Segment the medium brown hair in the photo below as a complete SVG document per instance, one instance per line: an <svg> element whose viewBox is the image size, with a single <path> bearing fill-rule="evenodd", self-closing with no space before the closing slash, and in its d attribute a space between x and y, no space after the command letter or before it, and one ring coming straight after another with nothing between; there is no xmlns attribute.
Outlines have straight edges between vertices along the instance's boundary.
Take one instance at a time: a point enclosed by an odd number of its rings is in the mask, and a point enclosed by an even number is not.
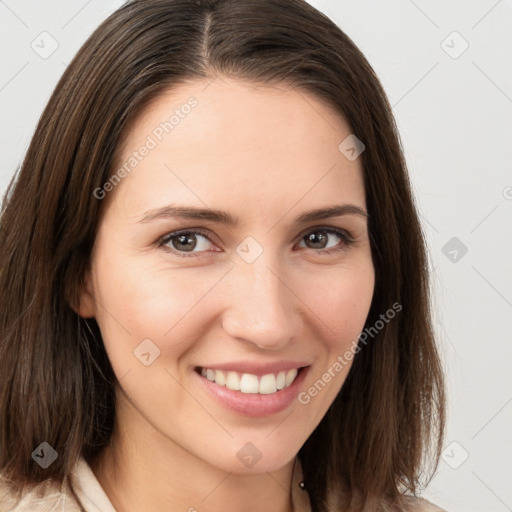
<svg viewBox="0 0 512 512"><path fill-rule="evenodd" d="M341 390L323 419L299 451L313 512L331 512L358 500L375 511L386 505L402 508L404 493L417 494L429 474L423 469L428 461L431 476L439 461L445 422L445 396L443 374L432 328L425 243L413 198L397 129L388 100L374 71L353 42L330 19L302 0L135 0L124 5L97 28L66 69L45 108L23 162L4 196L0 221L0 468L4 476L19 486L51 479L63 483L81 455L91 461L111 438L115 414L115 376L104 348L96 320L80 318L71 306L79 303L100 217L101 202L92 193L109 179L114 169L116 151L135 116L156 96L179 83L225 75L261 84L284 83L326 102L344 117L353 132L367 147L361 155L368 212L368 226L375 273L375 291L365 327L372 327L394 303L404 308L359 350ZM58 458L45 470L35 463L30 454L44 440L58 452Z"/></svg>

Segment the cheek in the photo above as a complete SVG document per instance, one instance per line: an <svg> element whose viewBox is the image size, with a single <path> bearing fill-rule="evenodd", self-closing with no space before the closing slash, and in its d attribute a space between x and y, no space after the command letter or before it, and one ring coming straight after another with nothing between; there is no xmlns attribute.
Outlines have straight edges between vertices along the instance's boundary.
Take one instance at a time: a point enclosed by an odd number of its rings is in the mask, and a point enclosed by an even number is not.
<svg viewBox="0 0 512 512"><path fill-rule="evenodd" d="M370 261L350 268L331 268L323 274L317 273L301 280L299 295L310 310L312 315L316 316L318 325L322 325L325 335L324 342L328 343L331 348L342 348L358 337L364 326L372 300L374 288L374 269Z"/></svg>
<svg viewBox="0 0 512 512"><path fill-rule="evenodd" d="M97 275L102 277L96 280L95 289L101 305L98 309L99 322L105 344L111 358L118 361L124 360L123 367L132 363L134 349L145 339L151 339L161 352L176 359L198 339L204 326L201 320L205 316L197 313L201 309L201 302L224 274L223 270L204 272L197 268L181 269L166 267L158 263L149 265L139 259L120 261L111 266L106 258L97 268Z"/></svg>

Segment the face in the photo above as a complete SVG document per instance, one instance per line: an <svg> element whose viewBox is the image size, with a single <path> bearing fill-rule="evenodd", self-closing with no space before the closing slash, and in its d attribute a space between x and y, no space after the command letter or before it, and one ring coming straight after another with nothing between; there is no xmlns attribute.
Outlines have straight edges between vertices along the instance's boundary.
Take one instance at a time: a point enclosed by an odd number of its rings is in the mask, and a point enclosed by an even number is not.
<svg viewBox="0 0 512 512"><path fill-rule="evenodd" d="M164 452L178 447L207 463L229 472L273 471L292 460L327 411L341 387L353 361L343 355L352 348L364 326L373 295L374 273L365 215L366 208L361 161L346 158L337 147L352 132L340 115L312 96L283 85L268 87L219 76L213 83L197 81L179 85L153 101L136 120L119 150L119 179L95 194L106 202L92 254L91 269L79 314L97 318L104 344L118 381L118 419L144 431ZM341 211L307 216L311 211L340 206Z"/></svg>

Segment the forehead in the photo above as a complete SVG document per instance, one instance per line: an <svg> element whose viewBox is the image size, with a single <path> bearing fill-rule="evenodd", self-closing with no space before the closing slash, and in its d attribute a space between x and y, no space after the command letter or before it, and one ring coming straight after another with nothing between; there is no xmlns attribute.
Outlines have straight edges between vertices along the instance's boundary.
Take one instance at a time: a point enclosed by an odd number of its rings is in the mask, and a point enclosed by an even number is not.
<svg viewBox="0 0 512 512"><path fill-rule="evenodd" d="M229 205L240 210L257 207L261 215L275 213L299 203L304 208L318 206L318 201L333 203L345 200L365 205L361 159L350 161L339 150L340 143L352 132L342 116L316 97L283 84L269 86L218 76L213 82L195 81L174 87L154 99L130 126L119 152L117 167L128 171L113 193L123 196L123 205L132 212L173 202L215 207Z"/></svg>

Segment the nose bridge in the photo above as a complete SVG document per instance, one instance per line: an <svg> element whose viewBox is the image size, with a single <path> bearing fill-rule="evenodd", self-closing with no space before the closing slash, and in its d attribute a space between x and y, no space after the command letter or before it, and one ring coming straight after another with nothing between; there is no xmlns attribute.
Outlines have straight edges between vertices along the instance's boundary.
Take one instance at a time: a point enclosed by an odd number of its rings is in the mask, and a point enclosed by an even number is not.
<svg viewBox="0 0 512 512"><path fill-rule="evenodd" d="M224 314L223 326L227 334L235 338L243 339L265 348L279 348L283 346L297 334L300 319L297 310L294 295L287 286L285 273L281 269L278 259L271 255L269 250L265 250L253 262L249 263L242 258L238 261L231 273L232 282L229 305Z"/></svg>

